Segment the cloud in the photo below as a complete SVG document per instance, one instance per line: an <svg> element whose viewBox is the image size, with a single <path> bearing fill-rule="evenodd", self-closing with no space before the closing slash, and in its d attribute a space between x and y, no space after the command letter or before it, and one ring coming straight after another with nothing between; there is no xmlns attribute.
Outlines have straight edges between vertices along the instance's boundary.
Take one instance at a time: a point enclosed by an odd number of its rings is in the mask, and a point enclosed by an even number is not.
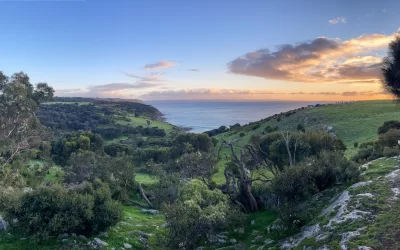
<svg viewBox="0 0 400 250"><path fill-rule="evenodd" d="M386 95L388 94L381 91L346 91L344 92L293 92L289 94L292 95L316 95L335 96L369 96L382 95Z"/></svg>
<svg viewBox="0 0 400 250"><path fill-rule="evenodd" d="M141 98L147 99L158 100L205 100L228 99L241 99L245 96L249 97L259 95L273 95L281 93L270 91L258 91L252 90L230 89L224 89L202 88L197 89L191 89L171 90L153 91L148 93L141 96Z"/></svg>
<svg viewBox="0 0 400 250"><path fill-rule="evenodd" d="M163 85L158 83L140 82L134 83L114 83L99 85L91 85L85 88L81 89L72 89L56 90L56 96L69 96L92 97L125 97L132 93L132 91L141 91L157 87Z"/></svg>
<svg viewBox="0 0 400 250"><path fill-rule="evenodd" d="M253 100L293 100L293 96L303 96L299 98L311 97L322 99L328 99L326 98L344 100L342 99L352 100L365 99L369 97L377 97L382 98L389 97L386 92L369 90L367 91L354 91L334 92L330 91L324 92L286 92L262 90L231 89L197 88L199 89L162 90L154 91L141 95L140 98L151 100ZM330 97L323 97L328 96Z"/></svg>
<svg viewBox="0 0 400 250"><path fill-rule="evenodd" d="M167 80L162 77L160 77L166 73L164 72L152 72L144 76L140 76L135 74L130 73L122 72L125 76L127 76L131 78L137 79L144 82L168 82L168 80Z"/></svg>
<svg viewBox="0 0 400 250"><path fill-rule="evenodd" d="M342 17L336 17L338 18L334 18L328 21L330 24L346 23L346 18Z"/></svg>
<svg viewBox="0 0 400 250"><path fill-rule="evenodd" d="M93 85L88 87L87 89L92 92L96 92L98 93L105 92L109 92L122 91L134 89L143 89L155 87L162 85L160 84L143 82L140 82L136 83L113 83L101 85Z"/></svg>
<svg viewBox="0 0 400 250"><path fill-rule="evenodd" d="M161 60L161 61L154 63L150 64L146 64L144 67L144 69L165 69L173 67L177 64L176 63L171 61L165 60Z"/></svg>
<svg viewBox="0 0 400 250"><path fill-rule="evenodd" d="M286 44L279 46L276 50L262 49L248 53L228 63L228 68L231 73L257 77L261 77L266 79L305 83L379 83L381 58L375 56L371 56L372 53L386 48L395 35L370 34L343 41L339 39L320 37L310 41L296 44Z"/></svg>
<svg viewBox="0 0 400 250"><path fill-rule="evenodd" d="M190 69L181 69L181 70L194 72L198 72L201 70L198 69L192 68Z"/></svg>

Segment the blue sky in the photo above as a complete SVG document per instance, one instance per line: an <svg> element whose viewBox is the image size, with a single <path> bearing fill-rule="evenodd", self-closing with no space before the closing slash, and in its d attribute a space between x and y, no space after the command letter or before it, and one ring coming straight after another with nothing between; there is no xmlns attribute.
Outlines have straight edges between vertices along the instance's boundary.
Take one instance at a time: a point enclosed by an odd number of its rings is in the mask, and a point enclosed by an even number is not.
<svg viewBox="0 0 400 250"><path fill-rule="evenodd" d="M318 37L324 37L339 44L354 39L357 44L359 37L377 34L386 37L392 36L400 27L400 1L321 1L207 0L198 1L134 0L35 1L0 0L0 69L9 75L22 70L31 77L32 82L47 82L54 87L59 95L90 96L111 96L129 98L160 99L210 98L221 99L275 99L344 98L343 92L356 92L358 98L368 98L379 93L378 83L360 82L367 76L357 77L342 74L349 81L330 80L325 82L326 76L309 80L306 76L296 79L270 74L272 68L281 61L276 59L273 66L268 62L260 61L277 55L272 53L280 50L284 44L290 44L296 48L300 43L309 44ZM364 56L362 67L368 67L377 62L365 56L381 58L385 51L385 45L373 46L374 36L360 51L353 48L348 56L335 57L335 69L356 56ZM246 60L246 68L236 60L245 54L268 48L257 56L257 62L250 58ZM323 67L331 72L333 65L327 63L328 59L323 56L321 64L313 64L312 70ZM289 72L295 63L286 63L276 67ZM144 69L147 64L154 64L153 69ZM317 52L313 50L306 53L325 53L325 50ZM360 88L371 92L362 95ZM372 74L368 74L368 80L373 80ZM322 94L327 92L338 93L330 95ZM305 68L296 69L304 73ZM133 78L126 74L138 76Z"/></svg>

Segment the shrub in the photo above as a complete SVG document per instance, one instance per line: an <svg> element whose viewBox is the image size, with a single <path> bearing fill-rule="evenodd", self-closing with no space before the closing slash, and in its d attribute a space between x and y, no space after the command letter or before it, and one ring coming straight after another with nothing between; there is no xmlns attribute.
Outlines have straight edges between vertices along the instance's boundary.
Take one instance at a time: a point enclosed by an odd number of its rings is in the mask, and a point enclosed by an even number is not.
<svg viewBox="0 0 400 250"><path fill-rule="evenodd" d="M15 226L21 232L41 238L45 238L49 236L56 236L62 233L77 233L86 235L90 235L113 225L122 218L122 212L119 204L111 199L111 196L107 185L99 182L96 186L86 185L84 190L68 190L58 186L48 187L42 187L32 192L26 193L16 202L6 210L8 219L17 219Z"/></svg>
<svg viewBox="0 0 400 250"><path fill-rule="evenodd" d="M297 130L300 131L305 132L305 128L302 124L298 124L297 126Z"/></svg>
<svg viewBox="0 0 400 250"><path fill-rule="evenodd" d="M354 142L354 148L357 148L358 146L358 142Z"/></svg>
<svg viewBox="0 0 400 250"><path fill-rule="evenodd" d="M277 195L283 203L295 204L318 192L322 191L338 183L353 182L358 181L360 173L357 165L349 161L339 152L323 151L316 156L305 160L299 165L291 167L287 167L272 181L271 185L273 193Z"/></svg>
<svg viewBox="0 0 400 250"><path fill-rule="evenodd" d="M277 120L277 122L280 122L281 121L281 117L278 117Z"/></svg>
<svg viewBox="0 0 400 250"><path fill-rule="evenodd" d="M242 131L239 135L240 137L244 137L245 135L244 131L243 133Z"/></svg>
<svg viewBox="0 0 400 250"><path fill-rule="evenodd" d="M387 132L391 129L400 129L400 121L396 121L392 120L393 121L388 121L384 122L384 124L378 128L378 135L383 134Z"/></svg>
<svg viewBox="0 0 400 250"><path fill-rule="evenodd" d="M256 129L260 128L261 125L260 124L256 124L256 125L252 127L252 130L256 130Z"/></svg>
<svg viewBox="0 0 400 250"><path fill-rule="evenodd" d="M400 155L400 149L395 147L384 147L383 152L383 156L387 157L391 157Z"/></svg>
<svg viewBox="0 0 400 250"><path fill-rule="evenodd" d="M230 205L229 198L217 189L213 190L209 190L205 184L198 180L193 180L185 185L180 191L178 200L172 205L166 206L166 218L169 230L169 245L175 249L178 249L179 245L183 244L186 249L192 249L203 240L205 240L207 235L211 235L220 230L226 229L242 218L240 212Z"/></svg>

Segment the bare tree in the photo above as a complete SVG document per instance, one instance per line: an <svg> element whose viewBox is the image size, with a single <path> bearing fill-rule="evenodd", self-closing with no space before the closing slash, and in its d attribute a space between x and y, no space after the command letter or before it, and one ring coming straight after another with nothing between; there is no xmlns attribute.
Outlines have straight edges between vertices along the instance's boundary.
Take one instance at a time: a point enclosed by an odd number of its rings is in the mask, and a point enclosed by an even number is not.
<svg viewBox="0 0 400 250"><path fill-rule="evenodd" d="M230 194L235 203L242 207L247 211L254 212L258 211L259 209L257 202L251 190L252 184L256 181L268 182L272 180L268 177L262 174L258 177L254 177L254 170L261 166L258 160L249 161L248 157L255 157L257 156L251 153L254 150L251 145L246 145L246 147L240 150L240 156L235 152L233 142L229 142L223 141L224 146L229 147L232 155L232 160L229 165L225 168L224 173L226 181L225 187L228 194ZM246 156L246 149L250 154Z"/></svg>

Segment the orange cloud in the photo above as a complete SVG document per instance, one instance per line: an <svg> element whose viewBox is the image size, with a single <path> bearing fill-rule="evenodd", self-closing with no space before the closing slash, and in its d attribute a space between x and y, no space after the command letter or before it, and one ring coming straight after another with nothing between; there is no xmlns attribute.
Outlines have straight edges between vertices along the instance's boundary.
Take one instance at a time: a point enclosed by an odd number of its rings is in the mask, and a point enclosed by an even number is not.
<svg viewBox="0 0 400 250"><path fill-rule="evenodd" d="M380 67L382 59L370 54L386 48L395 35L372 34L360 36L356 38L343 41L324 37L317 38L311 41L292 45L292 44L280 45L277 50L271 51L267 49L263 49L247 53L243 56L236 59L228 64L228 68L231 73L284 81L306 83L378 83L380 78Z"/></svg>
<svg viewBox="0 0 400 250"><path fill-rule="evenodd" d="M252 90L230 89L214 89L203 88L199 89L187 89L175 90L153 91L139 97L148 100L306 100L363 100L380 98L381 99L388 99L391 97L381 91L355 91L333 92L284 92L274 91Z"/></svg>

